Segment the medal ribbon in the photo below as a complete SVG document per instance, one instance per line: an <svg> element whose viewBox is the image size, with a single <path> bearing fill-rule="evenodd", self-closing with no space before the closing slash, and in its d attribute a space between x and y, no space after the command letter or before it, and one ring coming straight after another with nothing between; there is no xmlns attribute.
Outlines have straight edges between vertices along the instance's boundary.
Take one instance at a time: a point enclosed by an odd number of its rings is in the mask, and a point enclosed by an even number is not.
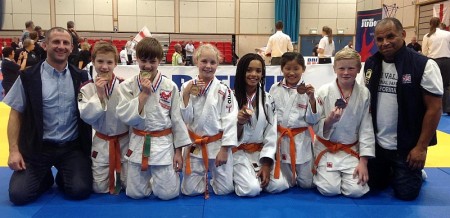
<svg viewBox="0 0 450 218"><path fill-rule="evenodd" d="M155 75L156 80L155 82L151 84L152 91L155 92L156 92L156 91L159 87L162 81L162 75L158 72L156 76ZM140 80L140 75L138 75L137 80L138 88L139 86L140 91L142 91L142 86ZM154 84L156 85L153 85Z"/></svg>
<svg viewBox="0 0 450 218"><path fill-rule="evenodd" d="M282 86L283 87L289 89L297 89L297 88L300 84L304 82L303 80L298 84L296 86L292 87L287 85L285 79L283 79Z"/></svg>
<svg viewBox="0 0 450 218"><path fill-rule="evenodd" d="M252 104L254 100L256 95L256 91L254 92L252 96L248 96L247 94L247 108L251 109L252 107L253 109Z"/></svg>
<svg viewBox="0 0 450 218"><path fill-rule="evenodd" d="M112 78L110 82L107 84L106 84L105 88L105 92L109 98L110 95L111 96L112 93L114 89L115 84L115 80L117 79L114 74L112 74Z"/></svg>
<svg viewBox="0 0 450 218"><path fill-rule="evenodd" d="M340 92L341 98L347 105L348 102L348 98L352 95L350 94L346 99L346 96L345 98L343 92L336 78L336 83Z"/></svg>
<svg viewBox="0 0 450 218"><path fill-rule="evenodd" d="M200 91L200 95L203 96L201 95L206 95L206 94L208 91L211 85L213 80L212 80L207 84L206 88L205 88Z"/></svg>

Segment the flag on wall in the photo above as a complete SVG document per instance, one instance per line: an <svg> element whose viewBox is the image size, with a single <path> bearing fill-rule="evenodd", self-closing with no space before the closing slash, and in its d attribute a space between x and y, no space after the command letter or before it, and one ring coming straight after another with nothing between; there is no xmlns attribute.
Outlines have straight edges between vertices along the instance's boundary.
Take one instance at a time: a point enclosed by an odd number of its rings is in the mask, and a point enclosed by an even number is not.
<svg viewBox="0 0 450 218"><path fill-rule="evenodd" d="M357 11L356 40L355 49L360 53L361 57L361 61L365 61L369 57L377 52L377 48L375 44L375 39L374 34L376 23L382 19L382 8L373 10L365 11Z"/></svg>
<svg viewBox="0 0 450 218"><path fill-rule="evenodd" d="M142 40L143 38L148 37L152 37L152 35L149 30L146 26L144 26L135 37L134 40L136 42L138 42Z"/></svg>
<svg viewBox="0 0 450 218"><path fill-rule="evenodd" d="M441 22L442 23L443 23L447 26L449 26L450 22L449 21L450 17L450 13L449 9L450 3L449 1L445 1L447 2L444 2L436 4L433 5L433 17L439 17Z"/></svg>

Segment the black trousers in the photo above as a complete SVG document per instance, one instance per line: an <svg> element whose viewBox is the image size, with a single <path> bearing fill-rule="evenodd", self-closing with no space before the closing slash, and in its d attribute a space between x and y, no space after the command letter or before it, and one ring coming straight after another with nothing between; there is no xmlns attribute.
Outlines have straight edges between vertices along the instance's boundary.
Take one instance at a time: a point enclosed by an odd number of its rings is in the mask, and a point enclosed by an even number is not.
<svg viewBox="0 0 450 218"><path fill-rule="evenodd" d="M370 159L368 163L369 179L368 183L371 190L384 189L391 185L397 198L404 200L414 200L419 194L423 182L422 177L421 169L412 170L406 161L406 156L401 154L395 150L387 150L382 148L377 145L376 150L376 158Z"/></svg>
<svg viewBox="0 0 450 218"><path fill-rule="evenodd" d="M444 113L450 113L450 58L436 58L438 59L434 59L438 65L440 69L442 77L443 83L444 94L442 100L442 109Z"/></svg>
<svg viewBox="0 0 450 218"><path fill-rule="evenodd" d="M56 178L56 182L59 188L65 193L68 198L75 199L86 199L91 193L93 180L91 166L91 161L90 157L83 153L75 143L68 143L63 146L56 146L45 142L42 153L33 154L32 160L24 157L26 166L26 170L16 171L11 176L9 187L9 193L10 201L17 205L23 205L31 202L35 200L42 194L53 186L54 180L51 170L51 166L55 166L58 171Z"/></svg>

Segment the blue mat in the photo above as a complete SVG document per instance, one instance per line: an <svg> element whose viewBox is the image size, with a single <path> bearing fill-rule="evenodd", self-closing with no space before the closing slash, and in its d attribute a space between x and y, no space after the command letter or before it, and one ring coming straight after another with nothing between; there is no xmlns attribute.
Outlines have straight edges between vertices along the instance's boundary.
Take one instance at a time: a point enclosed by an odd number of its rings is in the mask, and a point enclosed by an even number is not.
<svg viewBox="0 0 450 218"><path fill-rule="evenodd" d="M392 190L368 194L360 199L352 199L341 196L331 197L324 197L315 190L302 190L298 188L293 188L280 194L270 194L264 193L256 198L242 198L235 195L219 196L212 194L209 200L204 200L202 196L190 197L184 196L168 201L159 200L153 196L147 199L135 200L129 198L123 193L117 196L106 194L93 194L89 199L82 201L66 200L60 191L55 187L43 195L35 202L25 206L14 206L9 202L7 189L11 171L3 166L0 170L0 217L97 217L196 217L212 218L231 217L268 217L272 218L281 217L392 217L400 218L405 217L449 217L450 211L450 169L446 168L426 168L428 178L424 184L420 196L414 201L406 202L395 199L392 195Z"/></svg>

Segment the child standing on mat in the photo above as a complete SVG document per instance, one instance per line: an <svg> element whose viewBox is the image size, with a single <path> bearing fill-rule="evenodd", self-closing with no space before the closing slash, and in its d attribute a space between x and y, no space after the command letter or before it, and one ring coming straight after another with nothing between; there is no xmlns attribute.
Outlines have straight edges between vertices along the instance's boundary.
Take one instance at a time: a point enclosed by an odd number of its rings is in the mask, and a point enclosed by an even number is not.
<svg viewBox="0 0 450 218"><path fill-rule="evenodd" d="M237 146L237 130L236 126L237 118L237 110L236 101L230 88L215 77L215 73L219 63L220 55L218 49L210 44L203 44L197 49L193 59L197 63L198 71L198 77L184 83L181 88L181 93L183 100L181 107L182 117L188 128L190 136L194 144L185 150L185 165L184 178L182 184L182 193L186 195L196 195L204 193L206 198L209 198L208 189L208 170L210 169L212 176L211 184L215 194L220 195L230 194L233 190L233 161L231 148Z"/></svg>
<svg viewBox="0 0 450 218"><path fill-rule="evenodd" d="M233 177L235 185L235 191L238 196L247 196L252 197L260 194L262 190L272 193L277 193L289 188L289 184L284 177L274 178L274 163L276 150L277 128L277 120L274 101L272 97L264 91L265 83L265 65L261 55L250 53L243 56L238 63L236 71L235 84L234 89L239 108L237 124L239 145L237 148L233 148L233 156L234 168Z"/></svg>
<svg viewBox="0 0 450 218"><path fill-rule="evenodd" d="M180 195L180 178L177 172L181 171L183 163L182 156L182 147L191 144L186 127L181 117L180 110L180 98L177 85L159 72L158 67L163 57L163 50L159 42L153 38L144 38L136 46L137 61L141 73L124 81L120 86L120 100L117 110L119 118L131 127L130 141L129 148L125 156L128 161L127 184L126 195L135 199L147 197L152 193L159 198L165 200L172 199Z"/></svg>
<svg viewBox="0 0 450 218"><path fill-rule="evenodd" d="M93 180L93 191L97 193L105 193L118 194L125 184L127 166L123 157L128 148L129 138L129 127L118 119L116 112L116 108L119 101L119 85L121 81L113 73L114 69L117 65L118 57L116 48L108 42L99 42L94 45L92 56L92 61L97 74L95 78L82 87L78 99L78 106L81 118L87 123L91 125L96 132L93 141L91 152Z"/></svg>
<svg viewBox="0 0 450 218"><path fill-rule="evenodd" d="M355 198L360 197L370 190L367 184L368 178L367 159L375 156L375 140L372 121L369 108L370 104L370 95L369 91L366 87L354 81L361 68L360 56L355 50L346 48L336 53L334 64L334 70L338 79L321 87L317 93L317 112L320 116L320 121L313 126L316 133L316 140L314 145L315 163L315 168L314 183L321 194L328 196L342 194L346 196Z"/></svg>
<svg viewBox="0 0 450 218"><path fill-rule="evenodd" d="M316 103L314 95L314 87L304 82L302 76L306 68L304 58L300 53L292 52L287 52L282 55L281 64L281 69L283 73L284 79L271 87L270 92L275 101L277 112L277 120L278 140L276 172L277 174L277 164L280 165L281 171L289 183L290 187L297 185L302 188L311 188L313 184L312 177L312 161L313 157L312 152L312 131L308 131L308 127L318 121L318 117L316 113Z"/></svg>

